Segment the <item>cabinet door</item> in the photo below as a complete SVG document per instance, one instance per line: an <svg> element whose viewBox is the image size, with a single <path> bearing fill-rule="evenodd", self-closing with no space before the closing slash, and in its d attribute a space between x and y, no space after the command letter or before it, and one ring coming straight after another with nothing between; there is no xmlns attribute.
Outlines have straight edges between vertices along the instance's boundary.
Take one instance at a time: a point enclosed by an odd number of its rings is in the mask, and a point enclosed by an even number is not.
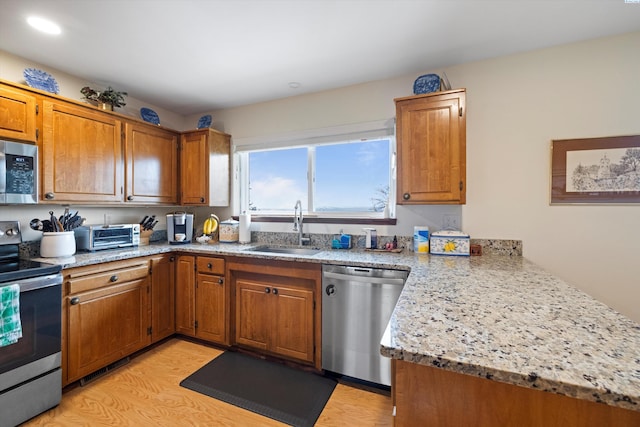
<svg viewBox="0 0 640 427"><path fill-rule="evenodd" d="M5 86L0 86L0 137L32 142L36 142L36 99L35 95Z"/></svg>
<svg viewBox="0 0 640 427"><path fill-rule="evenodd" d="M176 281L175 285L176 293L175 297L176 303L176 332L186 335L195 336L195 257L187 255L178 256L176 268Z"/></svg>
<svg viewBox="0 0 640 427"><path fill-rule="evenodd" d="M175 266L176 264L174 255L166 255L153 258L151 262L151 278L152 282L151 291L152 342L158 341L175 333Z"/></svg>
<svg viewBox="0 0 640 427"><path fill-rule="evenodd" d="M121 121L113 116L75 105L45 100L43 104L43 137L41 158L42 162L42 188L43 200L57 202L118 202L123 200L123 185Z"/></svg>
<svg viewBox="0 0 640 427"><path fill-rule="evenodd" d="M125 131L126 139L125 146L126 171L125 180L126 188L125 201L135 203L150 203L177 204L178 200L177 184L178 180L178 135L172 132L147 125L136 123L125 123Z"/></svg>
<svg viewBox="0 0 640 427"><path fill-rule="evenodd" d="M273 328L271 351L286 356L310 362L314 361L314 352L313 291L309 289L298 289L283 287L274 287L271 293L275 309L273 315L272 330Z"/></svg>
<svg viewBox="0 0 640 427"><path fill-rule="evenodd" d="M148 278L137 280L82 293L69 295L66 299L68 310L68 334L67 338L68 352L67 361L69 382L74 381L142 348L150 343L150 336L148 330L150 323L148 308Z"/></svg>
<svg viewBox="0 0 640 427"><path fill-rule="evenodd" d="M398 183L397 200L398 204L464 204L466 188L465 97L463 90L438 95L412 97L396 100L397 114L398 158Z"/></svg>
<svg viewBox="0 0 640 427"><path fill-rule="evenodd" d="M209 156L207 142L207 133L203 132L196 132L181 135L180 169L181 179L181 193L180 202L184 205L207 205L209 201L208 196Z"/></svg>
<svg viewBox="0 0 640 427"><path fill-rule="evenodd" d="M235 341L239 344L243 344L261 350L268 350L272 324L271 320L273 305L270 285L239 278L235 281L236 297L236 332Z"/></svg>
<svg viewBox="0 0 640 427"><path fill-rule="evenodd" d="M223 276L217 276L199 273L197 276L196 295L196 319L197 323L196 336L202 339L215 342L222 344L226 344L226 318L225 311L226 307L225 303L226 297L225 281Z"/></svg>

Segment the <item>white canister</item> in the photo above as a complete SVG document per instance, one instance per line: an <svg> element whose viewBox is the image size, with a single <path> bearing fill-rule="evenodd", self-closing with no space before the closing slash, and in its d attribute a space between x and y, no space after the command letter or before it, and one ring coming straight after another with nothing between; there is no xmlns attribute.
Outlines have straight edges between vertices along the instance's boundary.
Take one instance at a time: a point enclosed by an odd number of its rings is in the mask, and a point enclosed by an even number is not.
<svg viewBox="0 0 640 427"><path fill-rule="evenodd" d="M40 255L43 257L67 257L75 254L76 250L76 243L74 233L73 231L68 231L64 232L44 232L41 240L40 251Z"/></svg>
<svg viewBox="0 0 640 427"><path fill-rule="evenodd" d="M239 239L239 222L230 218L230 219L221 222L219 226L219 241L225 243L237 243Z"/></svg>

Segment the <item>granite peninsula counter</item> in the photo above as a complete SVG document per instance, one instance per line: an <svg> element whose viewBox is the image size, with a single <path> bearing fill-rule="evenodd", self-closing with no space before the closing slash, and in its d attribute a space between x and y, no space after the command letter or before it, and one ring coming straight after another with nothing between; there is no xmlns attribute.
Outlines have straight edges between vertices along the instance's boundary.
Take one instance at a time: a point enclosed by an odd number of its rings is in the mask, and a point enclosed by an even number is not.
<svg viewBox="0 0 640 427"><path fill-rule="evenodd" d="M39 259L73 267L169 252L237 256L410 270L410 274L381 343L381 353L390 358L523 387L540 390L640 412L640 325L550 274L522 257L506 256L459 257L418 255L408 251L401 254L355 251L327 250L312 256L269 254L250 251L253 244L179 245L153 244L135 249L76 254L68 259Z"/></svg>

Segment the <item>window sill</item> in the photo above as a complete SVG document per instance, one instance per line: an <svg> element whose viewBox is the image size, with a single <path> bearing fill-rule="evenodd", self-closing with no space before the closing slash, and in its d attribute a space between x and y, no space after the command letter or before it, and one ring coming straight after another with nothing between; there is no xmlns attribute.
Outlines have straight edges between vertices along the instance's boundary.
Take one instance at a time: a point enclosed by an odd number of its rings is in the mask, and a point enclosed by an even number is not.
<svg viewBox="0 0 640 427"><path fill-rule="evenodd" d="M396 225L398 219L394 218L378 218L334 217L324 217L304 216L304 223L345 224L385 225ZM251 222L280 223L293 223L293 217L285 216L255 216L251 215ZM232 217L238 221L238 216Z"/></svg>

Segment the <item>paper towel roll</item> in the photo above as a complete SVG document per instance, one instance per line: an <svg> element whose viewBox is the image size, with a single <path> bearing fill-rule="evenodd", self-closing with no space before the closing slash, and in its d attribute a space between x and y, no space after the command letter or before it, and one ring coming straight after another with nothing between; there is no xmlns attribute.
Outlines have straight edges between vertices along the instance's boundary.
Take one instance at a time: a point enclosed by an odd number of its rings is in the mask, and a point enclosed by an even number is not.
<svg viewBox="0 0 640 427"><path fill-rule="evenodd" d="M251 222L251 218L250 214L245 213L239 215L239 243L251 243L251 232L250 228Z"/></svg>

